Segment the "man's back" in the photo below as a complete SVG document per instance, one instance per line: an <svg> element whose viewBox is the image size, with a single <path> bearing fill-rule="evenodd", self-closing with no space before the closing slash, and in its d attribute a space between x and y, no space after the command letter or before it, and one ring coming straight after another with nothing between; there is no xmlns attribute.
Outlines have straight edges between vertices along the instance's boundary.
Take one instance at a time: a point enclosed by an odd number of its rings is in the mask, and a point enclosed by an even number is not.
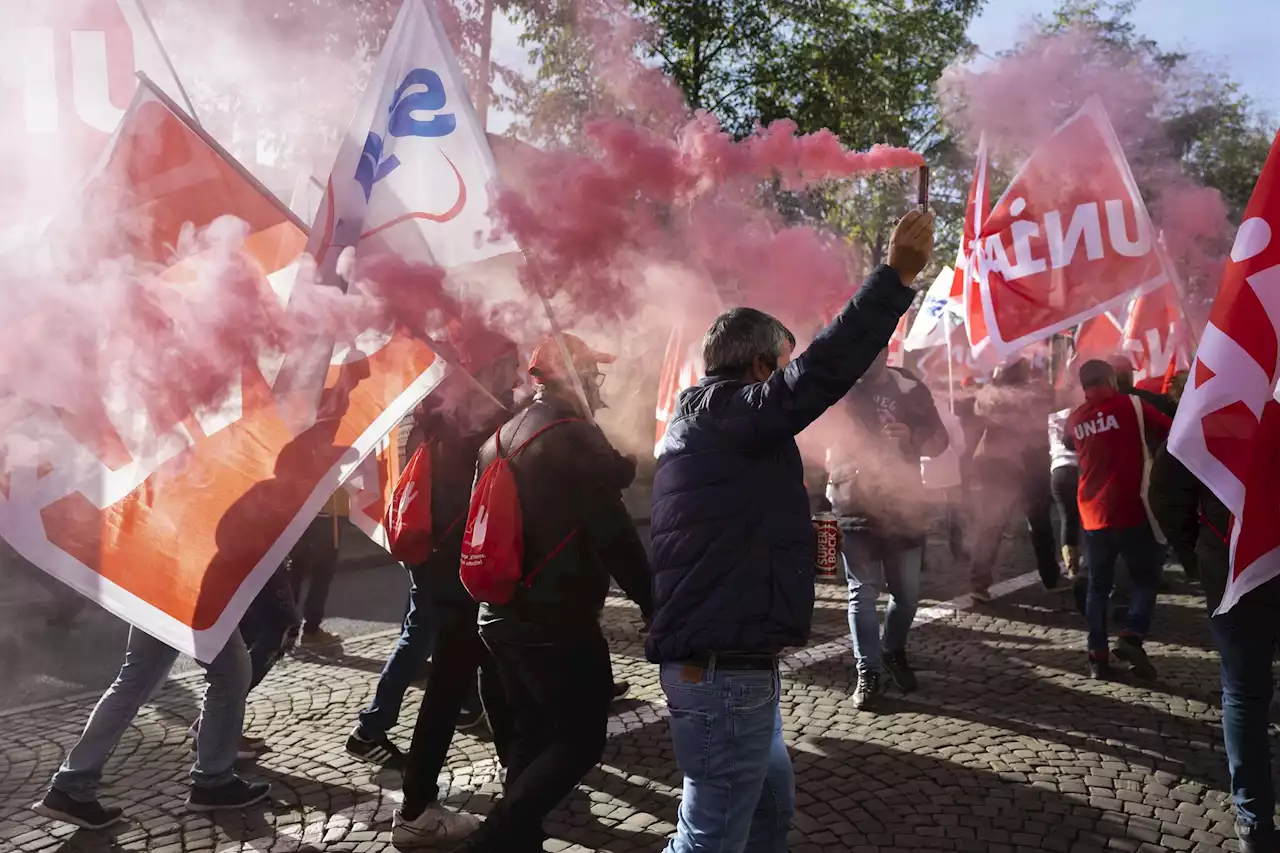
<svg viewBox="0 0 1280 853"><path fill-rule="evenodd" d="M1142 482L1144 462L1142 434L1150 443L1166 435L1171 421L1150 406L1139 402L1143 409L1144 431L1140 432L1133 398L1126 394L1110 391L1095 395L1072 413L1067 425L1067 441L1076 450L1080 469L1080 482L1078 497L1082 526L1087 530L1134 527L1147 522L1146 512L1142 502Z"/></svg>

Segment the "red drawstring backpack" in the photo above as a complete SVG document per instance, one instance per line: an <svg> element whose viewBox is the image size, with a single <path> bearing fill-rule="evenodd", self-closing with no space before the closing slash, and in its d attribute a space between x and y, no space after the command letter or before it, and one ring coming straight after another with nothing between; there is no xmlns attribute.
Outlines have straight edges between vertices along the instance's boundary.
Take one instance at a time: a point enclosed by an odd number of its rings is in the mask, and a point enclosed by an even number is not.
<svg viewBox="0 0 1280 853"><path fill-rule="evenodd" d="M581 419L568 418L554 421L536 431L507 456L502 453L499 430L495 435L496 457L480 475L472 494L461 551L460 576L463 584L472 598L481 603L504 604L511 600L519 583L531 584L541 565L525 578L523 574L523 536L522 513L516 483L510 464L533 440L554 427ZM576 527L548 556L543 565L558 553L577 532Z"/></svg>
<svg viewBox="0 0 1280 853"><path fill-rule="evenodd" d="M420 564L428 558L432 550L432 513L431 458L427 442L423 442L414 452L394 487L384 520L390 553L397 560L409 565Z"/></svg>

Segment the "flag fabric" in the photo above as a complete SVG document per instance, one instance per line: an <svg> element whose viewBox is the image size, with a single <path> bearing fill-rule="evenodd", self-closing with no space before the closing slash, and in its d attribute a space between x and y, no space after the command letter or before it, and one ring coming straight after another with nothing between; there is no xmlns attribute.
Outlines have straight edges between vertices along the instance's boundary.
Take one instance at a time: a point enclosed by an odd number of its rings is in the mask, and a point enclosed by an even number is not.
<svg viewBox="0 0 1280 853"><path fill-rule="evenodd" d="M0 195L23 202L0 209L0 252L35 238L44 222L68 201L106 147L130 103L135 87L134 71L143 71L165 92L174 96L179 89L135 0L44 0L5 5L5 26L0 29L0 112L6 132L0 137Z"/></svg>
<svg viewBox="0 0 1280 853"><path fill-rule="evenodd" d="M887 346L887 365L894 367L902 367L904 360L904 344L909 326L909 314L902 314L891 336Z"/></svg>
<svg viewBox="0 0 1280 853"><path fill-rule="evenodd" d="M913 322L903 342L904 349L909 352L945 345L948 337L943 320L948 317L952 326L957 326L963 323L960 300L952 296L956 270L945 266L926 292L923 303Z"/></svg>
<svg viewBox="0 0 1280 853"><path fill-rule="evenodd" d="M492 152L468 97L463 76L433 5L419 0L405 0L385 43L367 88L341 146L319 207L308 248L324 270L334 264L342 248L359 245L360 251L386 252L413 262L428 263L462 275L483 262L519 252L512 238L489 239L497 230L490 216L489 186L499 178ZM344 487L351 496L351 521L384 548L388 544L381 518L403 460L397 459L397 442L385 439ZM503 277L500 261L486 267L488 283Z"/></svg>
<svg viewBox="0 0 1280 853"><path fill-rule="evenodd" d="M1164 285L1171 280L1145 206L1100 99L1093 98L1031 155L980 228L976 256L976 277L984 326L998 357L1003 359L1032 342L1044 339Z"/></svg>
<svg viewBox="0 0 1280 853"><path fill-rule="evenodd" d="M705 371L700 349L701 340L692 334L687 327L675 327L672 331L665 351L662 369L660 375L657 402L655 413L656 429L654 452L655 458L660 458L671 414L675 408L679 392L696 384Z"/></svg>
<svg viewBox="0 0 1280 853"><path fill-rule="evenodd" d="M978 260L982 250L978 238L989 215L988 158L985 136L980 138L975 169L966 206L962 239L960 245L950 297L960 303L964 327L971 347L977 352L987 346L988 338L985 319L982 312L977 284Z"/></svg>
<svg viewBox="0 0 1280 853"><path fill-rule="evenodd" d="M1280 575L1280 404L1277 400L1280 363L1280 230L1280 139L1278 135L1244 214L1168 440L1168 449L1220 498L1233 515L1230 537L1231 566L1226 590L1217 614L1228 612L1247 592Z"/></svg>
<svg viewBox="0 0 1280 853"><path fill-rule="evenodd" d="M1123 350L1129 354L1135 369L1135 379L1161 379L1167 371L1186 369L1189 365L1188 331L1173 284L1169 283L1157 290L1140 295L1128 308L1123 326Z"/></svg>
<svg viewBox="0 0 1280 853"><path fill-rule="evenodd" d="M26 421L4 431L0 456L0 534L28 560L147 633L207 663L220 651L249 604L339 484L444 373L432 352L399 332L372 330L332 354L319 404L327 416L305 432L292 432L282 420L274 387L282 356L265 351L243 365L219 404L194 406L170 424L151 420L147 405L131 403L136 389L104 389L96 418L78 418L32 405ZM181 234L227 216L239 217L249 232L240 252L260 273L259 287L264 300L288 297L294 260L305 246L306 232L299 222L157 90L143 82L82 199L99 207L114 197L122 207L111 215L125 223L145 222L126 247L136 260L171 264L159 276L168 287L179 288L206 269L208 252L172 259ZM38 434L47 446L40 465L10 463L24 434ZM98 195L98 185L127 189Z"/></svg>

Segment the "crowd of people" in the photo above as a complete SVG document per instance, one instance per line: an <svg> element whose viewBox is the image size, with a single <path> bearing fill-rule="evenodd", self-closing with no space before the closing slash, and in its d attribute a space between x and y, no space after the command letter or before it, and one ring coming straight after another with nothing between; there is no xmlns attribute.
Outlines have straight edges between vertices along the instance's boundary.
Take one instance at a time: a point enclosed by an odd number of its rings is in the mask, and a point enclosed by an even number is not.
<svg viewBox="0 0 1280 853"><path fill-rule="evenodd" d="M487 331L457 345L451 377L414 412L403 450L430 459L431 547L426 560L407 566L411 588L402 633L346 743L352 757L403 773L403 803L393 816L392 843L402 848L457 841L466 853L523 853L544 848L543 820L602 758L610 704L619 693L600 619L612 580L640 607L647 658L658 666L684 791L669 851L784 851L797 799L782 723L779 655L807 643L814 608L816 536L797 435L830 409L842 415L847 437L829 449L823 506L838 517L859 710L871 710L888 689L918 690L908 654L929 530L942 493L952 560L968 572L975 605L989 601L994 563L1009 520L1025 516L1042 584L1078 597L1091 678L1112 679L1121 663L1139 680L1157 676L1145 646L1168 552L1204 584L1211 614L1226 582L1229 518L1221 503L1162 447L1181 386L1135 388L1128 360L1083 362L1072 387L1055 389L1023 359L997 371L989 385L951 406L940 406L918 376L887 364L886 346L933 251L933 214L913 210L895 228L886 259L802 353L779 320L751 308L735 308L717 317L704 338L705 378L679 396L654 477L650 548L647 553L621 496L636 475L636 460L617 451L593 421L610 357L569 334L546 342L521 366L515 342ZM333 506L310 526L290 561L265 587L224 649L205 668L208 685L194 740L190 810L244 808L269 797L269 785L239 777L234 765L266 748L243 732L246 696L295 641L318 646L332 640L320 625L338 548ZM1248 853L1277 853L1267 732L1272 654L1280 635L1280 582L1274 580L1210 623L1222 657L1224 725L1241 846ZM34 809L47 816L91 829L119 821L122 809L98 802L106 760L142 705L163 682L178 652L134 628L121 669ZM443 806L437 781L456 730L487 727L504 773L503 792L484 819ZM476 473L512 476L519 507L519 555L507 594L478 594L473 568L498 513L476 515ZM431 660L408 751L389 739L410 683ZM515 405L523 371L536 383L531 402ZM476 392L492 406L455 405ZM1116 590L1118 561L1126 567L1124 589Z"/></svg>

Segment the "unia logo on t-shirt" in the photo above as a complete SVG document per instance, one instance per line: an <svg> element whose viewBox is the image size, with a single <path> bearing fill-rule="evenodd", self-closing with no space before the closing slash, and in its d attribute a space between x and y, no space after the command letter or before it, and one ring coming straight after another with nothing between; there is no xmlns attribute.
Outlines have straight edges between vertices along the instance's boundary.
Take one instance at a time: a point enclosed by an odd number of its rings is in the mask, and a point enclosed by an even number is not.
<svg viewBox="0 0 1280 853"><path fill-rule="evenodd" d="M1077 424L1073 431L1076 440L1081 441L1086 437L1120 428L1117 418L1113 415L1104 415L1100 411L1094 419Z"/></svg>

